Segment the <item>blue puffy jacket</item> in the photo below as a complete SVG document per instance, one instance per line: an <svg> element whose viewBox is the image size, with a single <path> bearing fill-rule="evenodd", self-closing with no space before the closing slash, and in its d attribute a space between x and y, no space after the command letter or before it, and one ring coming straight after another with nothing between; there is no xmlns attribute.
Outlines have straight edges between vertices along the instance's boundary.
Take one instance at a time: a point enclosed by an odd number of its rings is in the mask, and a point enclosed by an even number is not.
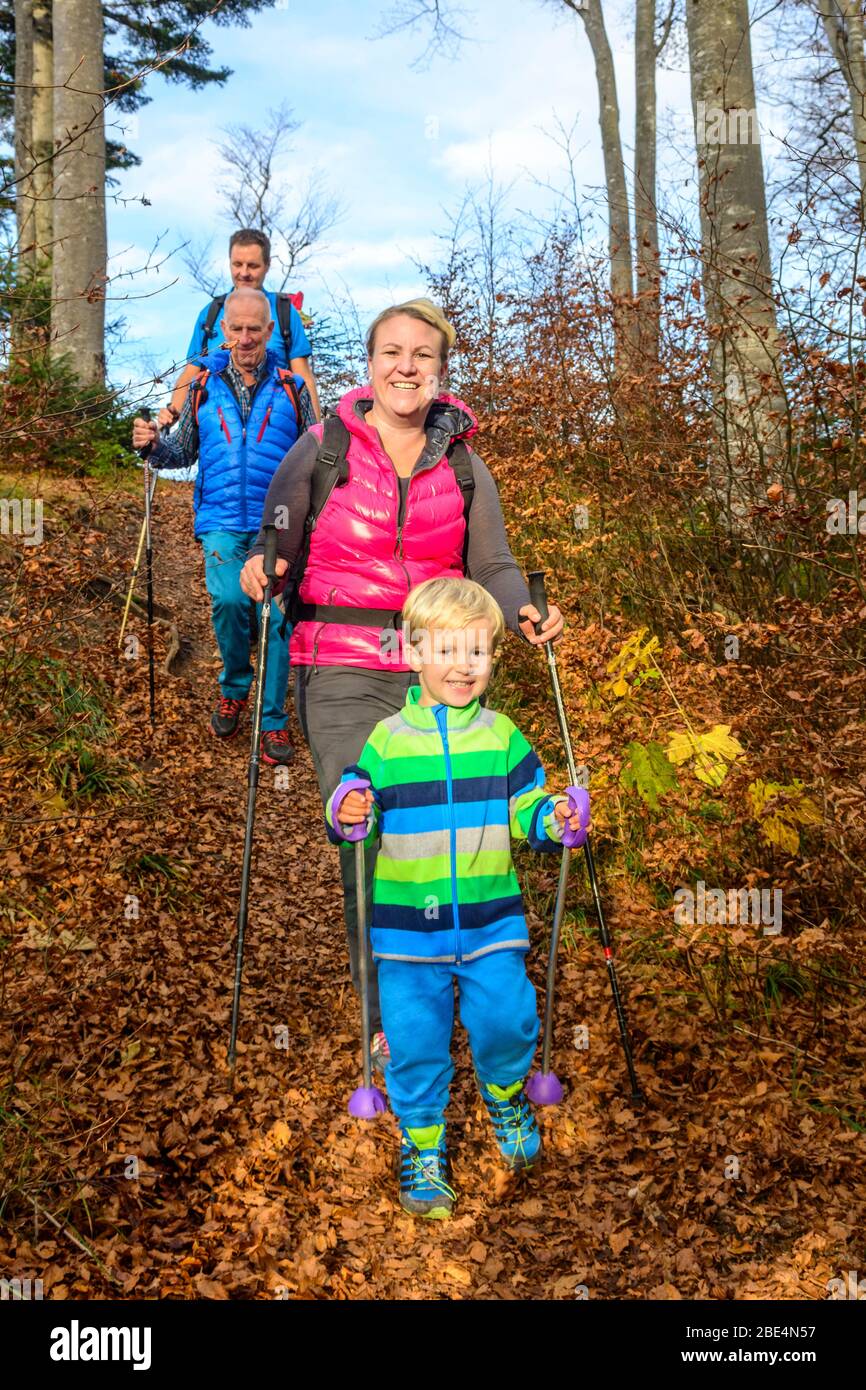
<svg viewBox="0 0 866 1390"><path fill-rule="evenodd" d="M277 366L275 356L269 349L267 357L270 373L258 387L245 425L236 398L222 376L231 355L224 351L212 353L200 361L209 371L202 390L194 384L191 390L201 392L198 403L199 459L194 498L196 537L214 530L259 531L264 502L272 477L284 457L302 432L285 379L293 381L298 393L304 384L301 376L293 376Z"/></svg>

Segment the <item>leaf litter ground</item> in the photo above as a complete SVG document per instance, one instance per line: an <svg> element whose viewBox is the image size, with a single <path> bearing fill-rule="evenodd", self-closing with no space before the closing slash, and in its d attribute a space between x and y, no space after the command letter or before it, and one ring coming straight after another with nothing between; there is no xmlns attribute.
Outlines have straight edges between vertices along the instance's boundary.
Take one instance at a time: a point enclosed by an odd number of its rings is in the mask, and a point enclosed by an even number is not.
<svg viewBox="0 0 866 1390"><path fill-rule="evenodd" d="M158 676L159 723L152 735L147 724L144 625L132 622L142 645L137 662L117 659L118 609L86 584L133 551L140 516L128 498L96 502L77 552L42 549L30 605L48 637L37 648L31 623L19 625L17 642L104 683L116 701L114 750L135 788L130 796L79 803L30 776L8 740L3 767L9 831L3 866L11 903L3 925L4 1084L2 1093L3 1191L0 1274L42 1278L47 1298L541 1299L826 1298L828 1281L862 1262L864 1136L829 1111L797 1102L786 1044L718 1031L700 1011L670 1012L646 972L622 973L647 1107L630 1106L602 958L592 931L575 930L561 962L554 1062L567 1091L560 1108L539 1112L545 1146L544 1166L518 1180L503 1173L474 1087L465 1036L458 1026L449 1125L458 1203L453 1220L430 1227L403 1215L395 1199L398 1132L391 1114L363 1124L349 1118L345 1104L358 1079L358 1007L348 983L337 852L325 842L315 776L302 744L284 790L265 768L260 786L237 1070L233 1083L226 1059L249 743L248 717L237 740L221 745L207 730L219 670L186 487L165 484L158 494L155 525L157 597L174 613L186 651L176 677ZM651 899L625 878L609 878L601 886L619 948L639 933ZM530 909L531 971L543 999L545 923ZM570 900L587 905L584 875L575 861ZM813 1062L833 1060L825 1037ZM853 1019L840 1005L838 1035Z"/></svg>

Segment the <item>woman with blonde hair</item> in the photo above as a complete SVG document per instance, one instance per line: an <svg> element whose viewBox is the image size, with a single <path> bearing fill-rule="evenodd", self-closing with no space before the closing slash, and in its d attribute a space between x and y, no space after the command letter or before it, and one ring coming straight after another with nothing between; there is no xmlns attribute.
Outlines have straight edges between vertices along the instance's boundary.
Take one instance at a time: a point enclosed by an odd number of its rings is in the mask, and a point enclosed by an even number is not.
<svg viewBox="0 0 866 1390"><path fill-rule="evenodd" d="M400 644L401 608L411 588L432 577L470 575L497 600L509 628L536 646L559 636L564 622L554 604L539 636L534 629L540 617L508 545L497 488L489 470L468 445L479 427L469 407L441 388L457 333L439 308L428 299L417 299L383 310L372 323L367 338L369 384L346 393L337 406L337 429L345 456L345 478L333 487L308 536L308 551L298 591L299 605L290 643L297 715L312 756L324 806L346 765L356 760L376 723L403 708L408 687L418 681ZM314 470L324 437L322 425L310 428L284 458L265 499L262 522L281 525L276 573L284 577L303 552ZM353 848L347 844L340 851L351 973L356 990L359 979ZM387 1041L382 1033L375 968L369 971L373 1061L380 1069L388 1059ZM242 589L257 602L265 592L261 534L241 573ZM367 854L367 908L370 921L375 850Z"/></svg>

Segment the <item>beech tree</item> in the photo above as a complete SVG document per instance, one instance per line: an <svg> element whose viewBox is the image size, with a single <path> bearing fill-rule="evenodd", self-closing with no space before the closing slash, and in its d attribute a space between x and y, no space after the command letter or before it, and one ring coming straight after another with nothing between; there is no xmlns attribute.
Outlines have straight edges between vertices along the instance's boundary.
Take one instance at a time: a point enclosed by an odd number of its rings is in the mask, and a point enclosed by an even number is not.
<svg viewBox="0 0 866 1390"><path fill-rule="evenodd" d="M70 353L77 377L86 385L101 384L105 375L104 336L107 253L105 194L105 151L103 79L103 24L101 0L62 0L53 13L54 111L57 150L53 162L54 249L52 287L52 355L61 358Z"/></svg>
<svg viewBox="0 0 866 1390"><path fill-rule="evenodd" d="M50 0L16 0L14 11L14 176L19 267L22 272L35 273L50 257L52 235L51 164L53 133L53 62Z"/></svg>
<svg viewBox="0 0 866 1390"><path fill-rule="evenodd" d="M866 210L866 53L864 49L864 18L860 0L813 0L831 51L845 83L849 109L848 114L858 176L859 192L859 214L862 219Z"/></svg>
<svg viewBox="0 0 866 1390"><path fill-rule="evenodd" d="M697 154L705 311L711 342L717 445L712 462L711 477L730 517L741 520L751 506L762 497L771 463L779 455L785 405L779 374L779 342L774 301L763 166L754 88L747 0L686 0L686 17Z"/></svg>
<svg viewBox="0 0 866 1390"><path fill-rule="evenodd" d="M659 360L660 306L660 279L658 217L656 197L657 123L656 82L657 63L670 35L676 0L670 0L658 35L656 0L635 0L635 142L633 187L637 307L638 365L657 365Z"/></svg>

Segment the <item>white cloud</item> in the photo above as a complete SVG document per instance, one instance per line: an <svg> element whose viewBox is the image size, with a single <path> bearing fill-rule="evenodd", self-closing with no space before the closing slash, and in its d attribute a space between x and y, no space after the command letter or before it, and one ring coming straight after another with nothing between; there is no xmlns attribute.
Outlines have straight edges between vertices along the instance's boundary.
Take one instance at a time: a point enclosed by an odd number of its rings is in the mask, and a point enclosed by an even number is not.
<svg viewBox="0 0 866 1390"><path fill-rule="evenodd" d="M289 1L254 15L249 29L207 26L215 61L235 69L227 85L193 92L153 77L147 84L153 102L140 111L128 141L144 163L120 177L123 198L146 195L152 206L117 201L108 205L116 274L145 264L148 248L162 235L164 247L213 238L214 263L221 264L229 228L219 195L224 173L214 142L229 122L262 126L267 110L287 101L302 124L294 139L294 152L280 162L280 173L300 184L316 166L346 206L346 217L291 286L305 290L311 312L328 311L323 279L341 299L343 281L365 313L426 288L414 260L436 263L448 212L457 209L465 186L483 183L490 163L498 183L514 185L510 206L545 213L554 196L536 182L564 183L564 158L546 132L580 117L575 136L577 181L586 193L603 185L595 78L590 49L580 20L564 8L523 0L465 0L465 8L476 15L475 37L451 62L438 59L423 73L410 67L425 45L420 33L368 42L384 6L359 5L353 0ZM203 296L190 283L180 254L166 266L129 282L133 294L181 281L152 299L130 300L125 308L134 332L162 361L184 349ZM634 109L631 29L611 10L607 23L617 71L624 147L629 164ZM660 111L666 103L688 110L688 80L683 74L660 73ZM671 156L662 146L660 163Z"/></svg>

